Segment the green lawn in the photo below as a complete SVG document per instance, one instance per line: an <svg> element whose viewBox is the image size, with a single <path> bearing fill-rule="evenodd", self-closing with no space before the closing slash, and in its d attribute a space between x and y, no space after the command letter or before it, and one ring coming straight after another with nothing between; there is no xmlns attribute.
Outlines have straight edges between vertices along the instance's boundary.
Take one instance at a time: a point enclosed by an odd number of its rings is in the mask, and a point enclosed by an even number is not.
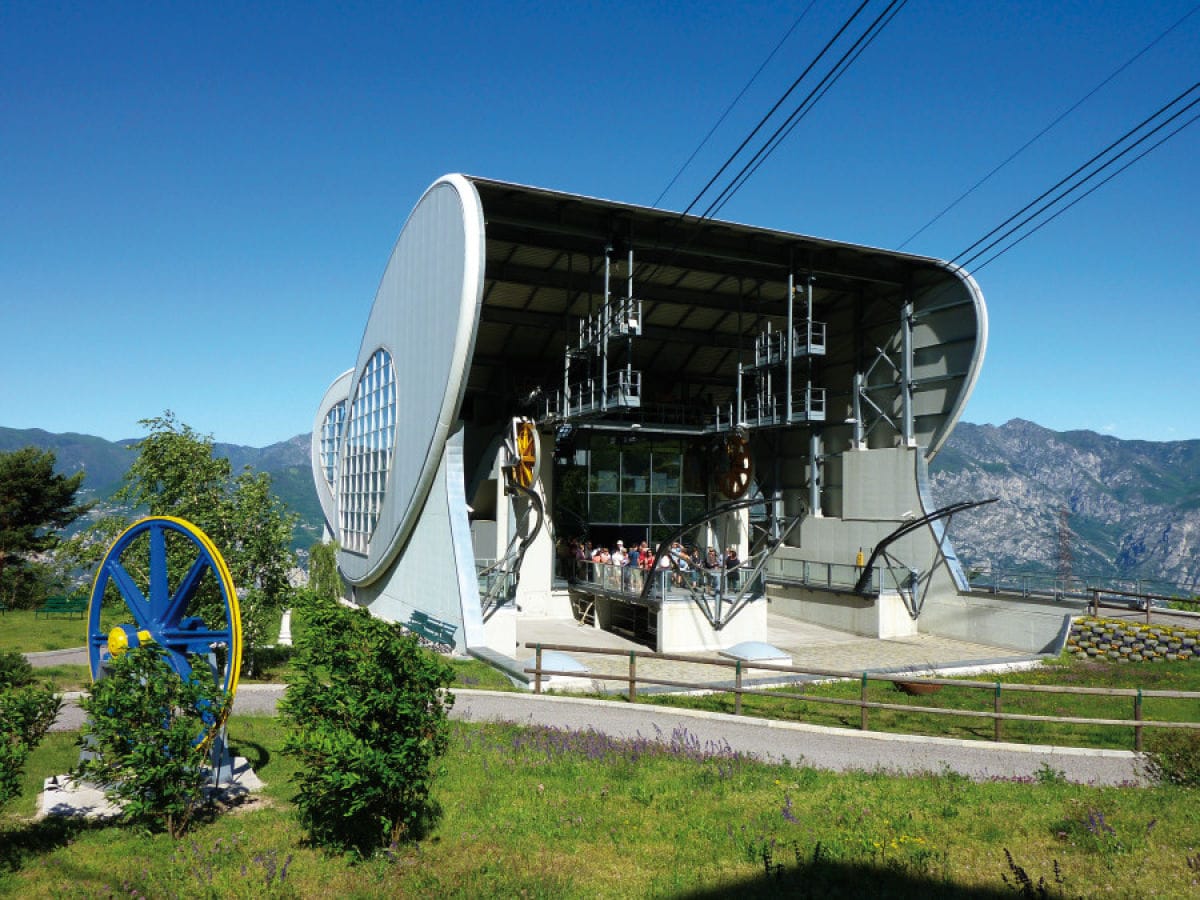
<svg viewBox="0 0 1200 900"><path fill-rule="evenodd" d="M42 777L70 766L75 752L71 735L51 735L30 762L25 792L0 823L0 893L23 897L369 897L386 895L444 897L768 897L786 894L857 897L989 897L1009 894L1002 877L1015 878L1004 851L1036 882L1040 876L1065 896L1174 897L1191 895L1200 872L1200 796L1182 788L1093 788L1062 783L1049 769L1034 783L976 783L948 774L901 778L878 773L841 775L748 761L716 748L617 743L595 734L459 723L434 794L444 813L432 833L418 843L358 864L307 847L289 802L293 766L280 751L284 730L275 718L234 717L229 728L232 742L269 784L258 809L229 813L200 827L178 844L121 827L26 822Z"/></svg>
<svg viewBox="0 0 1200 900"><path fill-rule="evenodd" d="M36 610L11 610L0 616L0 651L15 651L24 653L42 651L67 649L86 646L87 641L87 623L85 618L56 615L50 617L36 615ZM118 622L105 609L102 614L102 626L106 627Z"/></svg>
<svg viewBox="0 0 1200 900"><path fill-rule="evenodd" d="M1068 695L1004 691L1004 684L1047 684L1064 686L1200 692L1200 662L1190 661L1123 664L1112 662L1080 662L1066 658L1037 669L992 676L973 676L961 680L1001 684L1003 712L1083 718L1133 718L1133 698L1096 695ZM820 698L859 699L862 684L857 680L814 684L770 691L743 698L743 714L836 727L859 728L859 707L818 702ZM1004 721L1001 736L1005 741L1133 750L1133 728ZM867 726L874 731L892 731L991 741L994 736L992 719L870 709ZM993 709L994 686L985 689L949 686L930 696L908 696L887 681L869 681L867 701L908 706L987 711ZM1145 720L1199 722L1200 699L1144 698L1142 711ZM689 695L644 695L639 696L639 702L734 713L733 694ZM1144 728L1146 745L1163 730ZM798 693L811 700L783 696Z"/></svg>

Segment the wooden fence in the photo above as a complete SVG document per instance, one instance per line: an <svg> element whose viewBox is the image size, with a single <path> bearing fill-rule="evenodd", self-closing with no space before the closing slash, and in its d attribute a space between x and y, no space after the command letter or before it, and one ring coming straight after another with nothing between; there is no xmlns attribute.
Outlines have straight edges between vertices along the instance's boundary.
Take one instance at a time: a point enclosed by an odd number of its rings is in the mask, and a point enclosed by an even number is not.
<svg viewBox="0 0 1200 900"><path fill-rule="evenodd" d="M1040 722L1050 724L1133 728L1135 751L1142 751L1142 734L1144 728L1200 729L1200 722L1183 722L1143 719L1142 711L1144 698L1200 700L1200 692L1013 684L942 678L918 678L899 673L875 674L710 658L698 656L556 644L525 644L535 650L535 665L523 671L533 676L535 694L542 693L542 676L585 677L592 680L626 682L629 702L636 702L639 685L675 688L679 690L734 694L734 715L742 715L742 698L747 695L800 700L805 702L858 707L860 711L860 729L868 730L871 709L993 720L993 741L1002 741L1002 724L1006 721ZM1130 698L1132 713L1131 719L1112 719L1008 713L1003 711L1003 699L1008 694L1021 692ZM968 710L871 701L867 699L868 684L873 681L910 685L949 686L986 692L991 695L991 709ZM776 688L746 687L743 679L748 669L791 676L802 675L861 682L859 699L823 697ZM710 683L687 682L638 676L637 665L638 659L696 664L733 671L733 687ZM628 674L586 673L543 669L542 651L554 651L628 657Z"/></svg>
<svg viewBox="0 0 1200 900"><path fill-rule="evenodd" d="M1110 609L1125 613L1126 617L1132 618L1144 615L1146 624L1151 624L1152 615L1188 619L1196 622L1197 614L1193 612L1167 608L1165 604L1181 599L1162 595L1092 588L1089 609L1092 616L1099 617L1101 609ZM1134 601L1135 605L1109 602L1113 597L1124 597Z"/></svg>

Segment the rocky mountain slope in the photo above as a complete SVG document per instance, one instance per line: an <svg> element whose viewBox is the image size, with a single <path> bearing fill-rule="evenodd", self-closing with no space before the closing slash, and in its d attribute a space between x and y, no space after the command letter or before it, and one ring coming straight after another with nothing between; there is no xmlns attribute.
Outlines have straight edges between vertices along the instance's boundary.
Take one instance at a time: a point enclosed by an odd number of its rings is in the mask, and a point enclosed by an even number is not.
<svg viewBox="0 0 1200 900"><path fill-rule="evenodd" d="M960 424L930 468L938 503L999 496L1001 502L956 516L950 532L956 550L968 565L1057 572L1066 547L1073 573L1159 579L1190 585L1200 582L1200 441L1162 442L1127 441L1086 431L1056 432L1017 418L1001 426Z"/></svg>
<svg viewBox="0 0 1200 900"><path fill-rule="evenodd" d="M949 532L960 557L968 567L994 567L1009 571L1058 571L1064 545L1074 574L1166 580L1186 585L1200 584L1200 441L1162 442L1127 441L1086 431L1055 432L1019 418L998 427L960 423L930 468L937 503L1000 497L1000 502L956 516ZM230 459L236 471L246 465L271 474L277 495L302 519L296 533L296 547L306 547L321 536L322 523L308 459L309 435L301 435L260 449L220 443L216 450ZM28 445L55 449L62 472L87 471L86 489L91 497L106 499L119 484L133 454L125 448L136 441L110 442L92 436L0 428L0 452ZM1064 509L1067 532L1063 541Z"/></svg>

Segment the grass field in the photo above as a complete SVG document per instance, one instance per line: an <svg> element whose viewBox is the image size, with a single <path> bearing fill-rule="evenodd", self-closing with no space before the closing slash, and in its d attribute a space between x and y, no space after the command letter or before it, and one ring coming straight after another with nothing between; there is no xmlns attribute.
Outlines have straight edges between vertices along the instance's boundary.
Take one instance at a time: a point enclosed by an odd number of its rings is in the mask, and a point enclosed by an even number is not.
<svg viewBox="0 0 1200 900"><path fill-rule="evenodd" d="M87 645L87 619L57 615L51 617L37 616L35 610L10 610L0 616L0 651L14 651L24 653L75 648ZM118 623L109 610L103 609L101 623L106 629Z"/></svg>
<svg viewBox="0 0 1200 900"><path fill-rule="evenodd" d="M1064 686L1200 692L1200 663L1192 661L1125 664L1109 662L1079 662L1066 657L1037 669L992 676L974 676L966 680L990 682L988 689L947 686L934 695L913 697L903 693L889 681L869 681L867 699L872 702L953 709L992 710L995 682L1000 682L1004 712L1067 717L1133 719L1133 699L1126 697L1032 693L1003 690L1004 684L1044 684ZM817 698L859 699L861 686L857 680L806 685L743 698L743 714L838 727L859 728L859 707L821 703ZM1001 723L1004 741L1133 750L1133 728L1008 721ZM994 736L992 719L871 709L868 714L869 729L990 741ZM1145 698L1142 709L1145 720L1200 722L1200 699ZM647 695L639 695L639 702L733 713L733 694L689 695ZM1144 728L1146 742L1162 730ZM781 696L788 693L801 693L812 701Z"/></svg>
<svg viewBox="0 0 1200 900"><path fill-rule="evenodd" d="M841 775L750 761L719 747L699 747L683 733L668 747L612 741L597 734L459 723L435 793L443 815L424 840L360 862L325 855L307 845L290 808L292 764L281 752L283 726L274 718L234 717L229 731L235 748L252 760L268 787L255 808L225 813L177 843L122 827L28 822L41 779L74 763L73 735L51 735L31 760L24 793L0 824L0 893L23 897L370 897L384 895L454 897L771 897L786 894L850 897L997 897L1011 893L1002 879L1017 879L1005 851L1035 884L1040 877L1063 896L1180 897L1194 895L1200 874L1200 796L1180 788L1092 788L1064 783L1049 769L1030 783L970 781L947 773L900 779L882 773Z"/></svg>

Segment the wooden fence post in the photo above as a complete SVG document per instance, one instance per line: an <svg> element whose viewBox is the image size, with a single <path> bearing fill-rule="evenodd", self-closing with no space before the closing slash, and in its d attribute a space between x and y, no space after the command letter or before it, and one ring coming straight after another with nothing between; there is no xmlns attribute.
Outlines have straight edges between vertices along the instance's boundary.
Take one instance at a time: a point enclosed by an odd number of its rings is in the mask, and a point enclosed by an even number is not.
<svg viewBox="0 0 1200 900"><path fill-rule="evenodd" d="M541 674L542 670L542 648L540 643L535 645L535 685L534 694L541 694L541 690L542 678Z"/></svg>
<svg viewBox="0 0 1200 900"><path fill-rule="evenodd" d="M1134 721L1141 722L1143 717L1142 704L1143 697L1141 688L1139 686L1134 701ZM1142 734L1143 730L1141 726L1137 725L1134 729L1134 749L1138 752L1142 751Z"/></svg>
<svg viewBox="0 0 1200 900"><path fill-rule="evenodd" d="M735 674L735 715L742 715L742 662L740 659L736 661Z"/></svg>
<svg viewBox="0 0 1200 900"><path fill-rule="evenodd" d="M860 706L860 730L868 730L868 709L867 705L868 675L864 670L861 677Z"/></svg>
<svg viewBox="0 0 1200 900"><path fill-rule="evenodd" d="M629 651L629 676L628 699L630 703L636 702L636 651Z"/></svg>
<svg viewBox="0 0 1200 900"><path fill-rule="evenodd" d="M1001 689L1001 683L997 681L995 684L994 695L994 732L994 741L998 742L1001 741L1001 737L1002 721L999 716L1002 710Z"/></svg>

